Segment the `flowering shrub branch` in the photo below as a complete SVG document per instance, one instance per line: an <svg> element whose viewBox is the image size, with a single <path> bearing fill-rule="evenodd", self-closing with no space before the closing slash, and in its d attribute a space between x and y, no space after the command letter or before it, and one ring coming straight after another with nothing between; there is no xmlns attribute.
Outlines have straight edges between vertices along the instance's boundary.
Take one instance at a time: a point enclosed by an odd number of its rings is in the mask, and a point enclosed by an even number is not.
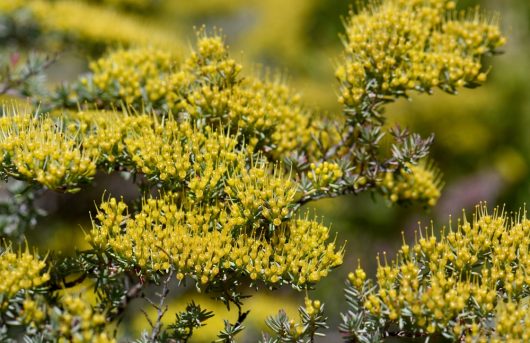
<svg viewBox="0 0 530 343"><path fill-rule="evenodd" d="M46 260L27 250L17 252L6 242L0 255L0 274L7 282L0 287L0 338L14 341L18 331L29 341L117 342L107 323L119 323L127 307L135 298L144 298L156 309L156 317L140 342L185 341L214 314L191 302L168 327L163 325L170 282L191 283L199 290L239 309L236 323L226 322L218 337L220 342L234 342L249 312L241 310L247 288L290 286L298 290L309 290L343 262L344 248L330 238L330 229L301 210L302 205L323 198L372 191L382 194L391 203L418 203L433 207L440 196L442 184L439 171L424 159L434 138L386 126L385 105L412 92L431 94L436 87L453 94L461 87L477 87L487 79L482 57L496 52L505 42L496 22L487 20L477 13L456 14L453 0L390 0L374 2L351 13L345 24L344 51L335 68L343 117L318 119L280 75L267 71L247 72L229 53L221 33L199 29L195 47L186 56L172 37L161 31L138 29L134 19L125 14L115 21L119 31L79 25L78 16L117 16L92 2L34 1L0 4L3 19L27 12L37 29L35 40L49 31L61 40L109 44L120 43L122 47L92 61L87 74L50 92L31 94L39 108L13 110L0 118L0 174L47 190L74 193L91 186L97 172L129 174L142 193L134 206L114 196L103 196L85 238L91 247L67 258L50 255ZM350 274L346 292L349 309L342 317L341 330L348 341L375 342L390 336L428 337L437 334L452 340L478 341L525 337L526 257L528 245L527 219L509 220L502 214L489 215L481 206L472 222L462 220L455 231L447 230L437 239L433 231L422 231L412 248L405 244L394 262L381 261L375 282L360 268ZM282 312L266 321L272 333L263 335L263 342L312 342L327 327L323 303L307 299L297 323ZM18 78L6 78L0 88L21 93L26 82L38 72L29 69ZM71 294L74 287L89 282L97 298L96 304ZM156 5L148 1L119 1L115 6L129 11ZM147 285L162 286L157 303L144 294Z"/></svg>
<svg viewBox="0 0 530 343"><path fill-rule="evenodd" d="M439 239L433 227L418 231L413 246L404 242L395 260L387 263L386 254L378 266L376 280L366 279L366 273L359 267L349 275L346 290L349 309L342 317L341 329L350 342L367 341L381 341L388 336L425 337L438 334L452 341L480 342L485 341L526 341L528 337L525 299L528 295L529 280L525 273L530 225L525 212L520 213L513 218L496 209L491 215L484 204L478 206L470 222L464 215L453 230L452 224L441 230Z"/></svg>

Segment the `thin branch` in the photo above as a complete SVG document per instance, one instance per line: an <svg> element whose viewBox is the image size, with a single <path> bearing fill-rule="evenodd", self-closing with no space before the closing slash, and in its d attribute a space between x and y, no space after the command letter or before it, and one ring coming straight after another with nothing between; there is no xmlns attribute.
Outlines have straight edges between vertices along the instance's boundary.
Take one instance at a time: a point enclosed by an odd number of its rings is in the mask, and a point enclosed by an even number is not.
<svg viewBox="0 0 530 343"><path fill-rule="evenodd" d="M403 330L401 331L389 331L385 332L384 337L396 337L413 338L428 337L426 336L432 337L439 336L435 334L420 333L414 332L408 332Z"/></svg>
<svg viewBox="0 0 530 343"><path fill-rule="evenodd" d="M75 286L81 283L86 279L87 275L88 274L83 274L76 279L68 282L64 279L63 278L63 282L64 288L70 288Z"/></svg>
<svg viewBox="0 0 530 343"><path fill-rule="evenodd" d="M162 319L168 309L168 305L165 305L165 301L169 293L169 284L173 275L173 268L171 268L165 281L164 279L162 292L159 294L160 298L158 305L150 301L150 299L146 298L157 311L157 317L155 323L150 323L152 327L152 331L149 339L151 342L155 342L157 337L160 333L162 326Z"/></svg>
<svg viewBox="0 0 530 343"><path fill-rule="evenodd" d="M50 57L48 55L42 65L34 66L28 65L26 71L20 77L13 79L10 76L9 71L8 73L6 82L0 85L0 95L3 95L10 91L15 89L33 77L36 76L44 70L48 68L57 61L58 55L59 54L55 54Z"/></svg>
<svg viewBox="0 0 530 343"><path fill-rule="evenodd" d="M62 285L61 282L56 283L52 283L49 288L50 291L62 290L66 288L71 288L81 283L87 278L87 274L82 274L82 275L75 279L71 281L66 281L65 277L62 278Z"/></svg>
<svg viewBox="0 0 530 343"><path fill-rule="evenodd" d="M238 309L238 317L236 322L234 325L234 327L239 327L243 322L246 318L250 312L250 310L248 310L244 312L242 310L241 304L237 302L235 302L236 305Z"/></svg>
<svg viewBox="0 0 530 343"><path fill-rule="evenodd" d="M142 308L140 308L140 310L144 315L144 316L148 322L151 327L154 328L154 325L152 321L149 317L149 316L146 311Z"/></svg>
<svg viewBox="0 0 530 343"><path fill-rule="evenodd" d="M332 193L306 193L295 203L294 210L296 210L305 204L309 202L318 200L326 198L333 198L345 195L356 194L367 190L374 185L368 183L366 185L354 187L354 185L346 185L342 188Z"/></svg>
<svg viewBox="0 0 530 343"><path fill-rule="evenodd" d="M144 283L140 282L138 282L132 287L128 290L123 301L118 309L119 311L123 312L127 306L130 302L132 300L141 296L142 294L141 292L143 288Z"/></svg>

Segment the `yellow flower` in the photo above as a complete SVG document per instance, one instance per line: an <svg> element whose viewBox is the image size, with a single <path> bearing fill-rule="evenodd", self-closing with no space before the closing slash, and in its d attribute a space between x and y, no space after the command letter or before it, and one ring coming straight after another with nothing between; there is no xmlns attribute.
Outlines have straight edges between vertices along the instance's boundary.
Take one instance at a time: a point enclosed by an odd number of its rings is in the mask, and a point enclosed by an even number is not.
<svg viewBox="0 0 530 343"><path fill-rule="evenodd" d="M40 259L35 255L29 252L29 249L26 247L25 251L13 252L11 245L4 246L0 252L0 278L2 281L0 284L0 294L5 295L0 303L0 308L2 308L8 300L22 290L29 290L40 286L48 281L50 277L49 274L43 271L46 265L44 261ZM33 303L28 303L28 308L32 307Z"/></svg>
<svg viewBox="0 0 530 343"><path fill-rule="evenodd" d="M407 168L402 170L398 173L386 173L382 181L379 186L392 203L401 202L418 202L431 207L436 204L441 195L442 182L439 170L431 163L422 161L417 165L407 164Z"/></svg>
<svg viewBox="0 0 530 343"><path fill-rule="evenodd" d="M342 250L336 251L335 243L326 243L329 236L329 229L319 223L305 219L290 220L283 223L271 234L265 226L244 225L230 213L230 205L219 202L209 205L195 206L179 198L179 194L167 193L158 198L145 197L140 213L130 216L126 214L127 206L113 198L101 205L90 234L91 243L98 249L111 249L130 263L143 269L156 271L163 270L162 266L169 264L174 268L179 279L189 275L204 285L218 274L236 272L248 275L254 280L259 280L272 284L279 283L302 287L308 282L317 282L331 269L342 263Z"/></svg>
<svg viewBox="0 0 530 343"><path fill-rule="evenodd" d="M58 190L68 190L73 191L78 189L79 185L91 181L96 171L97 152L94 156L90 151L82 150L78 136L64 131L64 121L55 121L48 117L38 118L23 114L2 118L0 142L0 148L3 154L3 163L2 168L5 173L17 178L39 183L51 189Z"/></svg>
<svg viewBox="0 0 530 343"><path fill-rule="evenodd" d="M482 17L478 11L462 15L453 14L454 1L442 0L415 1L389 0L380 2L373 2L351 15L346 25L345 55L343 61L336 70L336 76L340 83L340 91L339 102L357 109L370 94L400 96L411 90L430 93L436 87L449 92L455 92L458 87L483 83L486 75L482 70L481 56L494 51L505 43L505 39L501 34L497 23Z"/></svg>
<svg viewBox="0 0 530 343"><path fill-rule="evenodd" d="M21 9L27 10L34 18L37 25L46 33L53 32L68 37L72 36L81 41L94 44L100 44L126 46L150 46L159 47L177 53L182 50L182 45L172 32L140 20L129 14L117 12L116 10L92 3L82 1L62 0L57 1L37 0L30 0L26 1L9 1L0 3L0 11L10 14Z"/></svg>
<svg viewBox="0 0 530 343"><path fill-rule="evenodd" d="M67 293L60 301L62 310L57 319L59 324L59 328L58 339L65 341L69 341L83 343L95 342L100 343L115 343L116 341L112 336L103 331L106 322L104 315L93 309L91 305L87 302L79 295L75 296ZM58 316L57 311L51 316Z"/></svg>
<svg viewBox="0 0 530 343"><path fill-rule="evenodd" d="M525 270L530 267L528 235L530 231L530 221L523 217L508 218L497 209L491 216L484 205L478 205L471 223L464 217L458 221L456 229L442 229L439 236L432 227L418 233L415 243L411 248L405 243L394 261L380 263L377 272L377 288L368 294L364 306L365 310L391 321L403 321L409 325L416 325L423 328L430 334L437 332L449 336L456 334L490 337L498 341L511 336L521 340L530 325L525 290L530 284L530 279L525 277ZM358 288L360 283L358 275L363 276L362 270L358 269L355 273L350 273L349 278L351 284ZM483 321L476 321L477 317L492 318L496 326L493 332L491 326Z"/></svg>
<svg viewBox="0 0 530 343"><path fill-rule="evenodd" d="M244 77L240 76L241 66L229 55L222 37L218 33L208 37L204 29L199 31L196 47L183 62L165 50L144 47L130 50L118 50L90 64L92 74L81 79L80 86L84 91L75 94L73 104L98 99L99 104L102 100L108 109L121 102L138 109L154 109L157 114L171 113L176 116L182 116L195 120L206 121L209 125L228 127L233 135L244 142L249 152L261 151L276 159L290 155L298 149L305 148L312 140L311 135L316 133L320 128L310 126L310 116L300 104L300 96L289 88L281 75L260 72ZM86 94L91 94L85 99Z"/></svg>

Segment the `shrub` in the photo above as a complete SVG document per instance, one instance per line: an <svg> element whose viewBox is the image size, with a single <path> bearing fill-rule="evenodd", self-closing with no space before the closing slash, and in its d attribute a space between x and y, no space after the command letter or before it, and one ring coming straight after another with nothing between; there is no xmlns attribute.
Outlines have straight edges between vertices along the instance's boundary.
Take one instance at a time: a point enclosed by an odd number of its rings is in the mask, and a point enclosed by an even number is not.
<svg viewBox="0 0 530 343"><path fill-rule="evenodd" d="M112 1L112 10L95 1L31 1L0 4L1 20L11 23L8 37L20 45L18 31L31 28L30 46L48 49L75 41L96 56L103 46L111 47L105 55L92 58L87 75L51 90L38 81L44 69L55 60L38 55L19 60L18 54L5 59L0 93L16 97L29 96L31 103L6 106L0 120L1 176L25 185L13 191L28 210L23 213L11 205L11 226L3 231L5 239L0 257L0 274L6 282L0 286L0 336L3 340L98 342L117 341L116 327L134 298L146 298L157 314L139 341L185 342L214 314L192 302L166 326L162 324L171 282L195 285L196 289L238 309L238 319L218 334L219 341L232 342L243 327L247 313L242 309L248 287L276 289L286 284L298 290L309 290L343 262L345 248L330 238L330 229L301 207L319 199L371 191L387 198L389 203L434 205L440 196L442 183L439 171L426 158L433 139L386 124L385 105L414 92L431 94L436 88L455 95L461 87L477 88L488 79L483 57L495 53L506 42L496 22L476 11L457 12L453 0L377 0L351 11L345 23L344 50L337 63L338 101L344 107L341 116L326 117L307 107L281 74L258 68L248 71L230 54L220 31L199 28L195 45L186 55L178 41L160 27L140 28L131 12L157 5L149 1ZM348 307L339 328L348 342L377 342L391 336L428 337L442 336L453 341L526 340L528 221L523 214L513 219L497 211L491 216L482 204L470 223L463 217L456 229L420 230L414 246L404 245L392 263L384 256L372 281L360 267L349 275L346 290ZM92 227L84 232L90 248L76 251L75 255L43 254L29 248L16 248L38 216L30 204L39 190L74 193L91 186L97 173L117 173L132 181L141 193L133 203L106 193L91 219ZM283 312L266 320L272 334L263 334L263 342L312 342L327 325L322 302L307 297L296 321ZM96 302L70 291L85 281L94 291ZM151 284L160 288L155 300L146 290ZM78 17L94 18L90 26ZM108 30L110 19L118 29Z"/></svg>

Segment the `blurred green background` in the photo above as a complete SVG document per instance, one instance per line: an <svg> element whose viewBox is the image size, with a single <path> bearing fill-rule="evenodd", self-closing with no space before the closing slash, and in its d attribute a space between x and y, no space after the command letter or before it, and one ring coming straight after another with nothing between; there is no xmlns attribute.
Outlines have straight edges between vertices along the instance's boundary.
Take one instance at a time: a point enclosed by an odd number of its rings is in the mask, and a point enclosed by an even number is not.
<svg viewBox="0 0 530 343"><path fill-rule="evenodd" d="M490 207L503 206L509 211L517 211L530 197L530 2L526 0L460 0L459 7L480 5L485 11L501 13L503 31L509 40L504 54L489 61L492 65L489 80L483 88L463 91L456 97L438 92L432 96L413 97L412 101L401 100L387 108L389 123L400 123L425 136L434 131L436 137L431 156L443 173L445 184L442 197L437 206L429 211L414 207L400 208L392 207L383 199L371 194L325 200L311 205L337 235L339 241L347 241L345 263L320 283L309 295L326 303L330 327L328 337L321 341L338 341L337 325L340 318L339 312L345 310L342 288L346 275L356 266L358 258L373 275L377 252L387 251L391 257L402 241L402 231L407 239L412 240L419 221L428 226L433 219L436 228L448 224L448 216L458 217L464 208L469 214L480 201L486 201ZM346 16L351 4L346 0L215 0L173 1L130 0L126 1L91 1L102 6L116 6L117 10L159 25L172 32L187 46L194 40L194 27L202 26L222 28L234 56L247 67L258 64L282 71L288 76L292 86L302 92L306 104L322 115L338 115L341 109L336 100L336 85L334 79L334 67L341 50L342 17ZM30 241L46 249L57 249L69 253L74 247L83 248L83 232L80 227L88 228L90 224L88 213L100 199L103 189L114 195L136 196L135 190L118 175L97 178L96 187L73 196L45 193L38 202L48 213L30 235ZM252 342L263 327L263 319L284 307L293 315L305 295L290 289L283 289L271 295L266 292L250 301L246 307L252 309L248 322L252 327L240 341ZM87 70L88 63L76 49L66 49L56 65L48 71L50 85L73 79ZM210 310L221 311L221 303L213 303L192 288L181 288L172 292L176 297L173 309L181 310L188 298L201 299ZM235 314L220 312L196 339L200 341L219 330L223 316L233 320ZM133 309L128 316L129 328L140 325L143 316ZM131 3L124 7L114 3Z"/></svg>

